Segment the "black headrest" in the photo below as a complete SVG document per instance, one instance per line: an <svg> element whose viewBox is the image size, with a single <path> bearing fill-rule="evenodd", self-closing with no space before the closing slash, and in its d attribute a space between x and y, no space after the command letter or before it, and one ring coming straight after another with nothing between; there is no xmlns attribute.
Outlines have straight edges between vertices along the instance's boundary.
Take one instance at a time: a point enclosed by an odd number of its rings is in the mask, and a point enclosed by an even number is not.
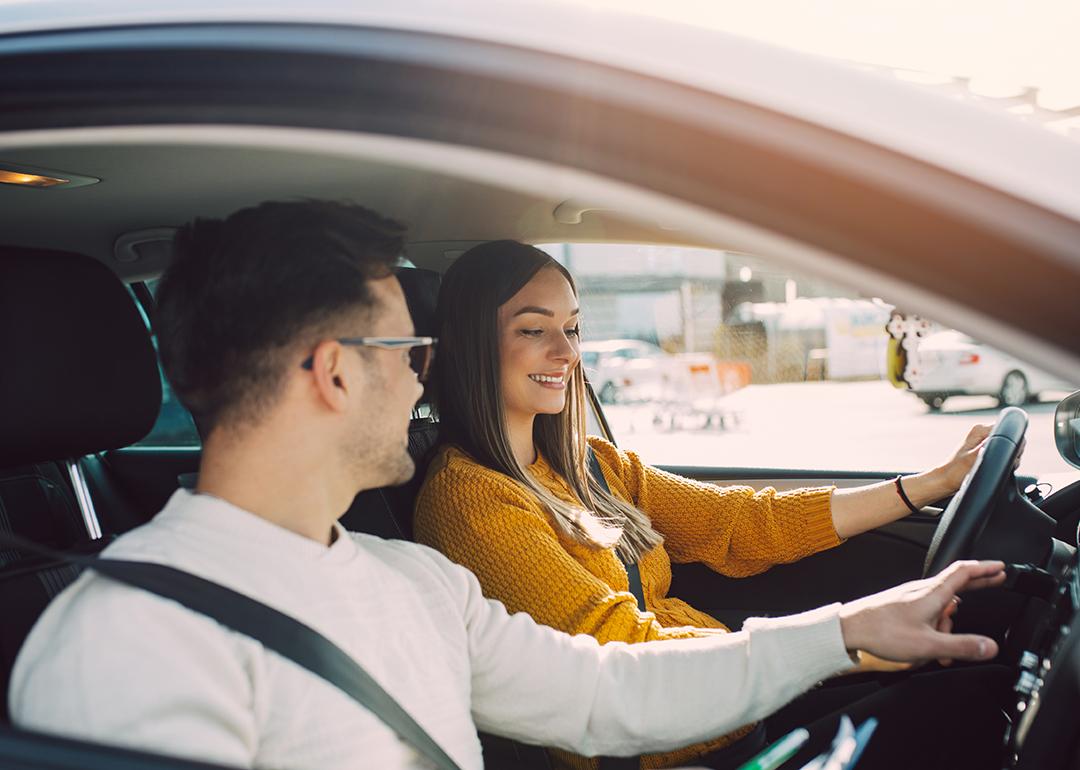
<svg viewBox="0 0 1080 770"><path fill-rule="evenodd" d="M437 336L438 332L436 316L436 311L441 275L435 271L419 268L400 268L395 272L402 287L409 310L418 336Z"/></svg>
<svg viewBox="0 0 1080 770"><path fill-rule="evenodd" d="M122 282L100 262L78 254L0 246L0 467L63 459L128 445L142 438L154 424L161 402L161 384L154 351L144 321Z"/></svg>

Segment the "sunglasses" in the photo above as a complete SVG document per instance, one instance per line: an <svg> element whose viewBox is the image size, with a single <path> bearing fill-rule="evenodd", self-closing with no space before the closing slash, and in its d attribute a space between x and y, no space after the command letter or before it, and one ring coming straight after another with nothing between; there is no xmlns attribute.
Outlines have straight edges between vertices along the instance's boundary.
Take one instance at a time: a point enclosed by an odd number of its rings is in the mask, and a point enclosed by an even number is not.
<svg viewBox="0 0 1080 770"><path fill-rule="evenodd" d="M378 348L392 350L408 350L410 367L416 374L420 382L426 381L434 358L437 339L432 337L357 337L353 338L337 338L338 342L344 345ZM301 363L302 368L309 370L313 368L313 356L310 356Z"/></svg>

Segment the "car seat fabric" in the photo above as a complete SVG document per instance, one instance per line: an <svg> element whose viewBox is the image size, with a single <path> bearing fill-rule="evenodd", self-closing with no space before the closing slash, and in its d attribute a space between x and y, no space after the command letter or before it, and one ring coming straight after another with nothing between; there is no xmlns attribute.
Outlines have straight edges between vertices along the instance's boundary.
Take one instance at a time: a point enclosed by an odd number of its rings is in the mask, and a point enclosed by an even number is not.
<svg viewBox="0 0 1080 770"><path fill-rule="evenodd" d="M92 553L104 546L104 539L91 543L69 481L56 462L131 444L146 434L153 424L162 398L155 354L145 324L122 282L104 266L91 258L71 253L0 247L0 359L8 363L0 382L0 468L0 520L0 528L49 546ZM6 689L14 659L27 633L49 601L78 576L79 568L9 550L0 552L0 690L0 717L7 721Z"/></svg>
<svg viewBox="0 0 1080 770"><path fill-rule="evenodd" d="M417 335L422 336L437 336L437 323L436 308L441 279L441 275L436 271L419 268L399 268L396 272L396 276L403 289L406 301Z"/></svg>
<svg viewBox="0 0 1080 770"><path fill-rule="evenodd" d="M57 467L49 462L0 470L0 531L15 534L41 544L60 549L66 548L86 538L86 532L70 487ZM21 560L24 555L16 550L0 548L0 569Z"/></svg>
<svg viewBox="0 0 1080 770"><path fill-rule="evenodd" d="M419 469L412 479L400 486L366 490L358 494L349 508L338 521L348 530L376 535L383 538L413 540L413 505L423 479L420 469L438 437L437 424L428 417L411 421L409 433L408 451Z"/></svg>
<svg viewBox="0 0 1080 770"><path fill-rule="evenodd" d="M416 336L438 337L438 325L436 312L438 295L442 276L435 271L419 268L399 268L395 273L402 288L408 309L412 318ZM418 403L427 404L430 400L429 385L425 384L424 391Z"/></svg>
<svg viewBox="0 0 1080 770"><path fill-rule="evenodd" d="M132 444L151 429L161 404L161 387L153 347L137 307L120 280L100 262L78 254L13 247L0 247L0 360L5 362L4 376L0 380L0 468L75 457Z"/></svg>
<svg viewBox="0 0 1080 770"><path fill-rule="evenodd" d="M115 507L127 522L133 515L104 474L97 452L125 446L143 437L154 424L162 396L155 352L141 314L120 279L96 260L74 253L0 246L0 360L11 362L0 379L0 485L0 528L34 541L62 549L87 540L89 535L62 461L75 461L107 519L113 518L104 507ZM19 554L12 551L0 554L0 568L19 559Z"/></svg>

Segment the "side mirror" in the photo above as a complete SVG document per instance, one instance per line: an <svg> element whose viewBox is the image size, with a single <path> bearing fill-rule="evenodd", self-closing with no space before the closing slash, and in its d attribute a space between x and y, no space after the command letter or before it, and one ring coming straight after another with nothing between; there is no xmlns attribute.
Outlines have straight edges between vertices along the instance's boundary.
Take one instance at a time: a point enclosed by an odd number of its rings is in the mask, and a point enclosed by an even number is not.
<svg viewBox="0 0 1080 770"><path fill-rule="evenodd" d="M1057 448L1062 458L1073 467L1080 468L1080 391L1076 391L1060 401L1055 412L1054 433Z"/></svg>

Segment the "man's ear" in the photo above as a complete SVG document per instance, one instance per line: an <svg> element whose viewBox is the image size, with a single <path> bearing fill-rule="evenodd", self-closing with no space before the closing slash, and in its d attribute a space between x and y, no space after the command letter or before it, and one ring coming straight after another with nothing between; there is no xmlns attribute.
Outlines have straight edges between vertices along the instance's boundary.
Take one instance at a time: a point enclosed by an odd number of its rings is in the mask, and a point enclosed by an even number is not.
<svg viewBox="0 0 1080 770"><path fill-rule="evenodd" d="M342 411L346 409L349 394L348 383L344 370L344 347L336 340L325 340L315 347L312 357L313 361L312 374L317 395L326 407L334 411Z"/></svg>

